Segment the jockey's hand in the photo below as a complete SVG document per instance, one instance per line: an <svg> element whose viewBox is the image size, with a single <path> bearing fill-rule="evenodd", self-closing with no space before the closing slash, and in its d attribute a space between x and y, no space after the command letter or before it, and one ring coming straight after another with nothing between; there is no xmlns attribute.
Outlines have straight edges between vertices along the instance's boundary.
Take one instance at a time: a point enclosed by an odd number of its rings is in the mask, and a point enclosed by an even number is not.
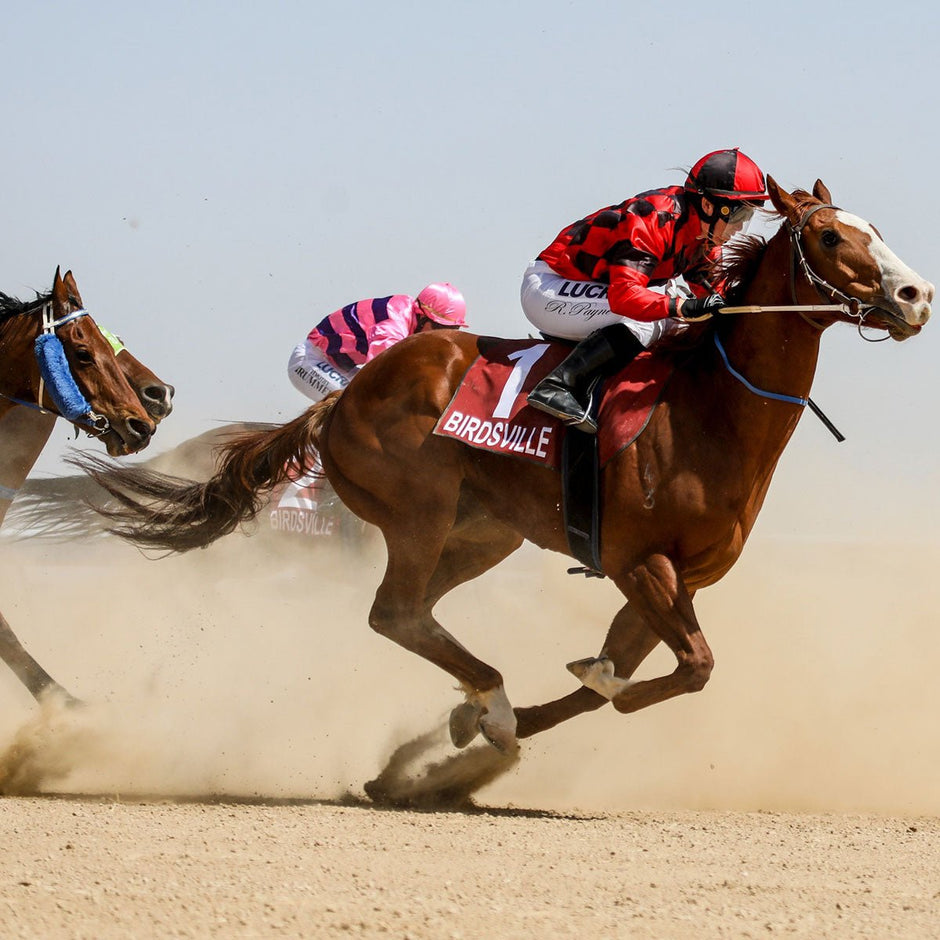
<svg viewBox="0 0 940 940"><path fill-rule="evenodd" d="M699 322L710 318L726 305L725 300L719 295L713 294L702 298L690 298L682 301L677 314L678 319L685 322Z"/></svg>

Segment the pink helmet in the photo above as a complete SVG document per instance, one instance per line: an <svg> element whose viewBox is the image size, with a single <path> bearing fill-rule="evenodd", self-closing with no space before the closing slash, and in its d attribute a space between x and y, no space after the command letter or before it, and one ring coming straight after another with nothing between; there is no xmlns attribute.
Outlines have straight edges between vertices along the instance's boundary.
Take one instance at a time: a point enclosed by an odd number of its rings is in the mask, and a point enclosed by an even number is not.
<svg viewBox="0 0 940 940"><path fill-rule="evenodd" d="M457 328L466 327L466 305L463 295L449 283L433 283L424 288L417 296L417 303L420 307L423 314L435 322L445 326Z"/></svg>

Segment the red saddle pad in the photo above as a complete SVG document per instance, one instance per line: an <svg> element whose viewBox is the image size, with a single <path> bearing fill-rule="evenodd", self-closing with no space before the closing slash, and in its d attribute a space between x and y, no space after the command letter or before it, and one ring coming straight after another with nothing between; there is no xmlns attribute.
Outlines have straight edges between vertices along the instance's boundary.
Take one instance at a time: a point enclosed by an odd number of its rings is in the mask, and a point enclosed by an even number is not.
<svg viewBox="0 0 940 940"><path fill-rule="evenodd" d="M536 462L555 469L559 468L564 425L557 419L529 406L525 398L533 387L571 351L570 345L542 340L500 340L485 348L471 365L434 429L435 434L456 439L473 447ZM624 369L606 381L599 413L599 451L602 465L636 438L646 425L672 371L672 359L644 351Z"/></svg>

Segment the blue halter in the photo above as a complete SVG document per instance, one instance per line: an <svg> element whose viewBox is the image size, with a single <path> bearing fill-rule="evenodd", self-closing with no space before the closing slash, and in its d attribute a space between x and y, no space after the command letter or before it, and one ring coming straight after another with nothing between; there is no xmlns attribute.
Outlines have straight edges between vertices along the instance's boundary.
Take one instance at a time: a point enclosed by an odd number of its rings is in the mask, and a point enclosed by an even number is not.
<svg viewBox="0 0 940 940"><path fill-rule="evenodd" d="M89 315L86 309L75 310L55 320L50 302L42 307L42 330L35 340L34 351L40 371L40 390L35 403L8 396L3 396L17 404L28 406L45 412L42 403L44 385L48 385L48 392L59 415L74 423L83 425L100 433L107 431L110 425L104 416L96 414L76 383L69 367L63 346L55 332L58 328L81 317Z"/></svg>

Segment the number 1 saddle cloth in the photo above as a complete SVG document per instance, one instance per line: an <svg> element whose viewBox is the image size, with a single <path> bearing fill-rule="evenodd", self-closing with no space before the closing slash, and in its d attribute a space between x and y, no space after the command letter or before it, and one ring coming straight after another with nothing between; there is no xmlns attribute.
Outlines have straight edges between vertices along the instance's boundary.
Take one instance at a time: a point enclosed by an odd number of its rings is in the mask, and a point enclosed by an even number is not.
<svg viewBox="0 0 940 940"><path fill-rule="evenodd" d="M492 340L481 338L479 355L468 369L448 406L435 425L434 434L456 439L472 447L536 462L553 469L560 469L564 426L561 421L528 405L525 398L535 385L568 355L572 348L569 344L544 340ZM604 381L598 419L598 443L601 466L634 441L646 426L674 367L674 356L643 351L622 370Z"/></svg>

